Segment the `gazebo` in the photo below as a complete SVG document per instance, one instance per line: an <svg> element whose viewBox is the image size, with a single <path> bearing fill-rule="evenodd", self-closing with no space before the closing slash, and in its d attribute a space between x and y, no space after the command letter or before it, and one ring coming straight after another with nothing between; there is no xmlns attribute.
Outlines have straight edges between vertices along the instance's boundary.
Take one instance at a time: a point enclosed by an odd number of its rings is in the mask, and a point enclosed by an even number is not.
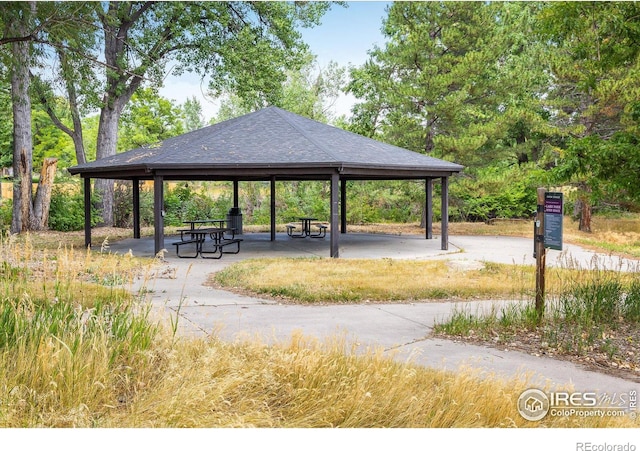
<svg viewBox="0 0 640 451"><path fill-rule="evenodd" d="M330 180L330 256L339 257L339 232L346 233L346 182L350 180L424 180L426 203L426 239L432 239L432 204L434 179L441 179L441 249L448 249L448 177L463 170L463 166L384 143L300 116L276 107L267 107L259 111L109 157L72 167L68 171L74 175L79 174L84 180L85 224L85 246L91 246L90 208L91 204L91 179L133 180L133 236L140 239L140 181L153 180L154 198L154 244L156 254L164 248L164 198L163 185L165 181L233 181L233 206L238 209L238 181L270 181L271 193L271 241L276 239L275 180Z"/></svg>

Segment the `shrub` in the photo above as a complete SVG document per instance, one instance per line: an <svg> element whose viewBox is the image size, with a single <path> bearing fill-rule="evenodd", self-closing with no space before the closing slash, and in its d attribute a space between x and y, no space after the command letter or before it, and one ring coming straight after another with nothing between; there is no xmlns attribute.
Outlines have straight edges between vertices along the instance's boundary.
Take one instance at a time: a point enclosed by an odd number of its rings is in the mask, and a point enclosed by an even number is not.
<svg viewBox="0 0 640 451"><path fill-rule="evenodd" d="M51 200L48 224L50 229L58 231L69 231L82 230L84 227L84 197L82 191L68 184L56 184L53 188ZM98 223L99 219L99 215L96 209L92 207L91 220L92 226Z"/></svg>
<svg viewBox="0 0 640 451"><path fill-rule="evenodd" d="M545 172L534 167L522 166L516 166L480 168L476 173L459 178L454 178L450 188L451 206L451 216L455 219L465 221L486 221L493 218L531 218L536 210L537 198L536 188L545 184Z"/></svg>
<svg viewBox="0 0 640 451"><path fill-rule="evenodd" d="M13 204L12 199L0 199L0 232L6 232L10 229L12 220L12 212Z"/></svg>

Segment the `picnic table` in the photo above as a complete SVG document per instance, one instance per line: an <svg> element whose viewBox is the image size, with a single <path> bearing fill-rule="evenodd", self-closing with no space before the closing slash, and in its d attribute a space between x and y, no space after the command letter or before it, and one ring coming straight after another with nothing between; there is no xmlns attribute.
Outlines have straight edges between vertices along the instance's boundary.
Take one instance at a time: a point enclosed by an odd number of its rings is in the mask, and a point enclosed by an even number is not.
<svg viewBox="0 0 640 451"><path fill-rule="evenodd" d="M199 256L203 258L210 258L217 259L221 258L223 253L230 253L237 254L240 250L240 243L242 239L235 238L235 229L224 226L226 219L206 219L202 220L183 221L190 226L188 229L179 229L180 235L180 241L171 243L176 246L176 252L179 258L195 258ZM184 245L193 245L194 250L191 254L180 253L180 248ZM237 245L234 251L225 251L224 247L233 244ZM206 224L217 224L219 227L201 227Z"/></svg>
<svg viewBox="0 0 640 451"><path fill-rule="evenodd" d="M321 223L317 223L313 224L313 221L317 221L317 218L309 217L299 217L301 229L299 233L294 230L299 226L295 224L287 224L287 233L290 237L297 238L303 238L307 237L318 238L323 238L326 234L327 225ZM314 232L311 229L312 225L318 228L318 231Z"/></svg>

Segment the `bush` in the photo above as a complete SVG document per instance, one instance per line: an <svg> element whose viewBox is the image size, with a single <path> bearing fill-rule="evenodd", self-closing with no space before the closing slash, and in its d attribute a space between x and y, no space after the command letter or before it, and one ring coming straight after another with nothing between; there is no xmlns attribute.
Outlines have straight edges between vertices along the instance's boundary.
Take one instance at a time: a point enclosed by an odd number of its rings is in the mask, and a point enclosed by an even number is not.
<svg viewBox="0 0 640 451"><path fill-rule="evenodd" d="M116 182L114 193L114 224L116 227L127 228L133 227L133 206L132 181ZM140 226L147 226L153 224L153 191L144 190L140 189Z"/></svg>
<svg viewBox="0 0 640 451"><path fill-rule="evenodd" d="M53 188L50 207L48 226L50 229L63 232L81 230L84 228L84 197L82 191L68 184L56 184ZM91 225L93 226L98 223L99 217L98 212L92 207L92 212Z"/></svg>
<svg viewBox="0 0 640 451"><path fill-rule="evenodd" d="M534 215L537 203L537 187L545 185L546 179L544 172L534 167L522 166L515 166L501 167L480 168L476 173L458 178L454 178L450 188L451 215L453 219L464 221L485 221L495 218L523 219L530 218Z"/></svg>
<svg viewBox="0 0 640 451"><path fill-rule="evenodd" d="M197 191L187 183L181 183L172 189L166 190L164 198L165 215L164 220L166 226L181 226L185 220L192 220L208 218L224 218L231 205L231 193L227 190L215 196L206 194L205 192Z"/></svg>
<svg viewBox="0 0 640 451"><path fill-rule="evenodd" d="M12 199L0 199L0 232L4 233L10 230L12 219L12 212L13 204Z"/></svg>

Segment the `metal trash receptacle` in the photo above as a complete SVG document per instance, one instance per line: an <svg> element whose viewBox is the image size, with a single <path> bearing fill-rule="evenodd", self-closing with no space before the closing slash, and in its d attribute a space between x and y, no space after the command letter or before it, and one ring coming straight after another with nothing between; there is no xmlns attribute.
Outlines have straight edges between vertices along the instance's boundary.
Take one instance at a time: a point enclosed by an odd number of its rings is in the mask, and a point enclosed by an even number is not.
<svg viewBox="0 0 640 451"><path fill-rule="evenodd" d="M243 225L241 209L240 208L232 207L228 212L226 219L228 227L235 229L235 234L237 235L243 233Z"/></svg>

